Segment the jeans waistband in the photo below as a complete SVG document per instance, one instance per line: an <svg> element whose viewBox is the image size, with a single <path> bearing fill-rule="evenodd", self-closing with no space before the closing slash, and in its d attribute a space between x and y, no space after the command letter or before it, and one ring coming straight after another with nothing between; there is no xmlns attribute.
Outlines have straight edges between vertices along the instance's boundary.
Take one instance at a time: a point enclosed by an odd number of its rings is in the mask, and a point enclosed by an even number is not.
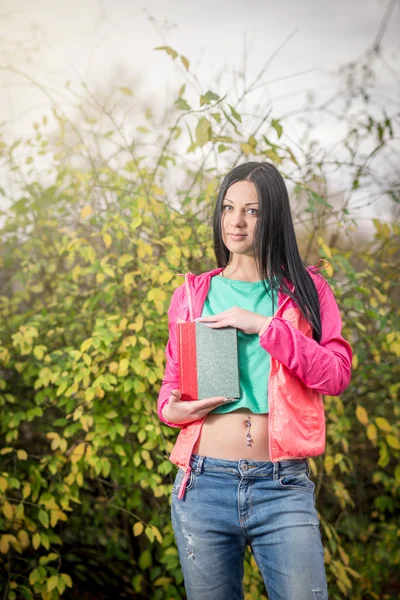
<svg viewBox="0 0 400 600"><path fill-rule="evenodd" d="M192 454L190 461L190 466L195 473L199 474L203 471L221 471L237 475L253 477L261 477L272 476L272 480L277 480L285 474L299 474L304 471L310 476L310 465L307 458L286 460L274 462L262 460L252 460L248 459L232 460L210 457L196 454Z"/></svg>

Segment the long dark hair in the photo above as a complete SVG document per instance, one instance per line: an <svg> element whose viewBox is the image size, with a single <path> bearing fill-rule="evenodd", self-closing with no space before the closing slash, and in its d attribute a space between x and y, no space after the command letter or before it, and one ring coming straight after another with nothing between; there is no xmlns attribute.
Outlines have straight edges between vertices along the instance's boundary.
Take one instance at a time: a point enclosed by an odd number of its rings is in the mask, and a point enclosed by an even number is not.
<svg viewBox="0 0 400 600"><path fill-rule="evenodd" d="M219 191L213 219L214 250L218 267L226 267L229 261L230 252L223 242L221 227L222 204L228 189L234 183L247 180L255 185L259 202L257 223L254 230L253 249L256 264L261 278L269 281L271 288L277 291L280 289L292 298L312 328L314 340L321 342L321 324L319 300L314 283L301 259L295 235L286 185L279 171L271 163L250 161L237 166L228 173L223 180ZM294 293L291 292L286 284L285 279L294 285ZM269 293L266 283L264 282L265 290Z"/></svg>

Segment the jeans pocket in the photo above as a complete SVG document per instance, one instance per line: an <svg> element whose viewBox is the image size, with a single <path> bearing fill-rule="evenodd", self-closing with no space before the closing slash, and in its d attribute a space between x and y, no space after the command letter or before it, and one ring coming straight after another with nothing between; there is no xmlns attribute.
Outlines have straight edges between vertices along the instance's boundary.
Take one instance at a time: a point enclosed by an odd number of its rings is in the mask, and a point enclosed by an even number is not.
<svg viewBox="0 0 400 600"><path fill-rule="evenodd" d="M183 469L179 468L175 478L172 490L172 494L177 495L178 495L180 487L182 483L182 481L185 475L185 471ZM196 475L193 470L190 473L190 475L185 488L185 492L189 491L194 485L196 477Z"/></svg>
<svg viewBox="0 0 400 600"><path fill-rule="evenodd" d="M315 484L309 477L306 471L301 471L301 472L284 475L278 481L279 486L284 489L300 490L305 491L311 492L313 493L315 489Z"/></svg>

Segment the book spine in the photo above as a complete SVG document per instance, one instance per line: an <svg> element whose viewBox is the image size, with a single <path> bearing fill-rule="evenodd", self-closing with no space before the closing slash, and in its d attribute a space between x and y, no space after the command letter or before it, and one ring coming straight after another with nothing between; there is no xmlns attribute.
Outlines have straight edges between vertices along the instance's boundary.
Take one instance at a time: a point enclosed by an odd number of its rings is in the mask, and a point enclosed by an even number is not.
<svg viewBox="0 0 400 600"><path fill-rule="evenodd" d="M177 326L178 330L179 348L179 388L182 394L181 400L193 400L198 399L198 378L197 367L196 344L196 330L195 323L186 323L182 324L178 323Z"/></svg>

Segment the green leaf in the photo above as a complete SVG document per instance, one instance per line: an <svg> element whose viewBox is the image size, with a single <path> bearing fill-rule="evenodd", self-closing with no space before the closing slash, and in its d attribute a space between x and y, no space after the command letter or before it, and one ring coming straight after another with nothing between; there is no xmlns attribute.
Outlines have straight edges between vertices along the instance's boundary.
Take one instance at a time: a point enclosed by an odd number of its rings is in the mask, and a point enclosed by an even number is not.
<svg viewBox="0 0 400 600"><path fill-rule="evenodd" d="M211 113L211 117L213 117L219 124L221 121L221 114L219 113Z"/></svg>
<svg viewBox="0 0 400 600"><path fill-rule="evenodd" d="M220 97L216 94L209 90L209 91L206 92L206 94L200 96L200 106L202 106L205 104L210 104L214 101L218 101Z"/></svg>
<svg viewBox="0 0 400 600"><path fill-rule="evenodd" d="M144 550L141 554L138 561L140 569L145 570L150 567L152 563L152 559L151 554L149 550Z"/></svg>
<svg viewBox="0 0 400 600"><path fill-rule="evenodd" d="M133 93L131 89L127 87L120 87L118 88L120 92L126 95L133 96Z"/></svg>
<svg viewBox="0 0 400 600"><path fill-rule="evenodd" d="M189 62L187 58L185 56L181 55L180 58L182 63L187 71L189 70Z"/></svg>
<svg viewBox="0 0 400 600"><path fill-rule="evenodd" d="M49 526L49 518L48 514L45 510L41 509L40 509L38 514L38 518L41 524L46 528L50 527Z"/></svg>
<svg viewBox="0 0 400 600"><path fill-rule="evenodd" d="M239 122L241 123L242 121L240 114L236 111L234 107L229 104L228 105L230 108L232 116Z"/></svg>
<svg viewBox="0 0 400 600"><path fill-rule="evenodd" d="M180 110L184 110L186 111L191 110L191 107L185 99L180 97L175 102L175 106Z"/></svg>
<svg viewBox="0 0 400 600"><path fill-rule="evenodd" d="M157 47L153 49L157 51L160 50L162 50L166 52L167 52L167 54L171 56L174 61L178 54L175 50L168 46L160 46L162 47Z"/></svg>
<svg viewBox="0 0 400 600"><path fill-rule="evenodd" d="M59 579L58 575L52 575L47 581L47 590L50 592L57 587L58 583L58 579Z"/></svg>
<svg viewBox="0 0 400 600"><path fill-rule="evenodd" d="M311 191L310 194L312 199L316 202L328 208L332 208L332 205L331 205L327 202L325 198L321 197L320 195L313 191Z"/></svg>
<svg viewBox="0 0 400 600"><path fill-rule="evenodd" d="M279 140L282 134L283 130L283 129L279 121L274 119L272 119L271 123L272 127L276 130L278 138Z"/></svg>
<svg viewBox="0 0 400 600"><path fill-rule="evenodd" d="M203 147L211 138L212 130L210 121L206 117L202 117L198 122L196 129L196 142L198 146Z"/></svg>

